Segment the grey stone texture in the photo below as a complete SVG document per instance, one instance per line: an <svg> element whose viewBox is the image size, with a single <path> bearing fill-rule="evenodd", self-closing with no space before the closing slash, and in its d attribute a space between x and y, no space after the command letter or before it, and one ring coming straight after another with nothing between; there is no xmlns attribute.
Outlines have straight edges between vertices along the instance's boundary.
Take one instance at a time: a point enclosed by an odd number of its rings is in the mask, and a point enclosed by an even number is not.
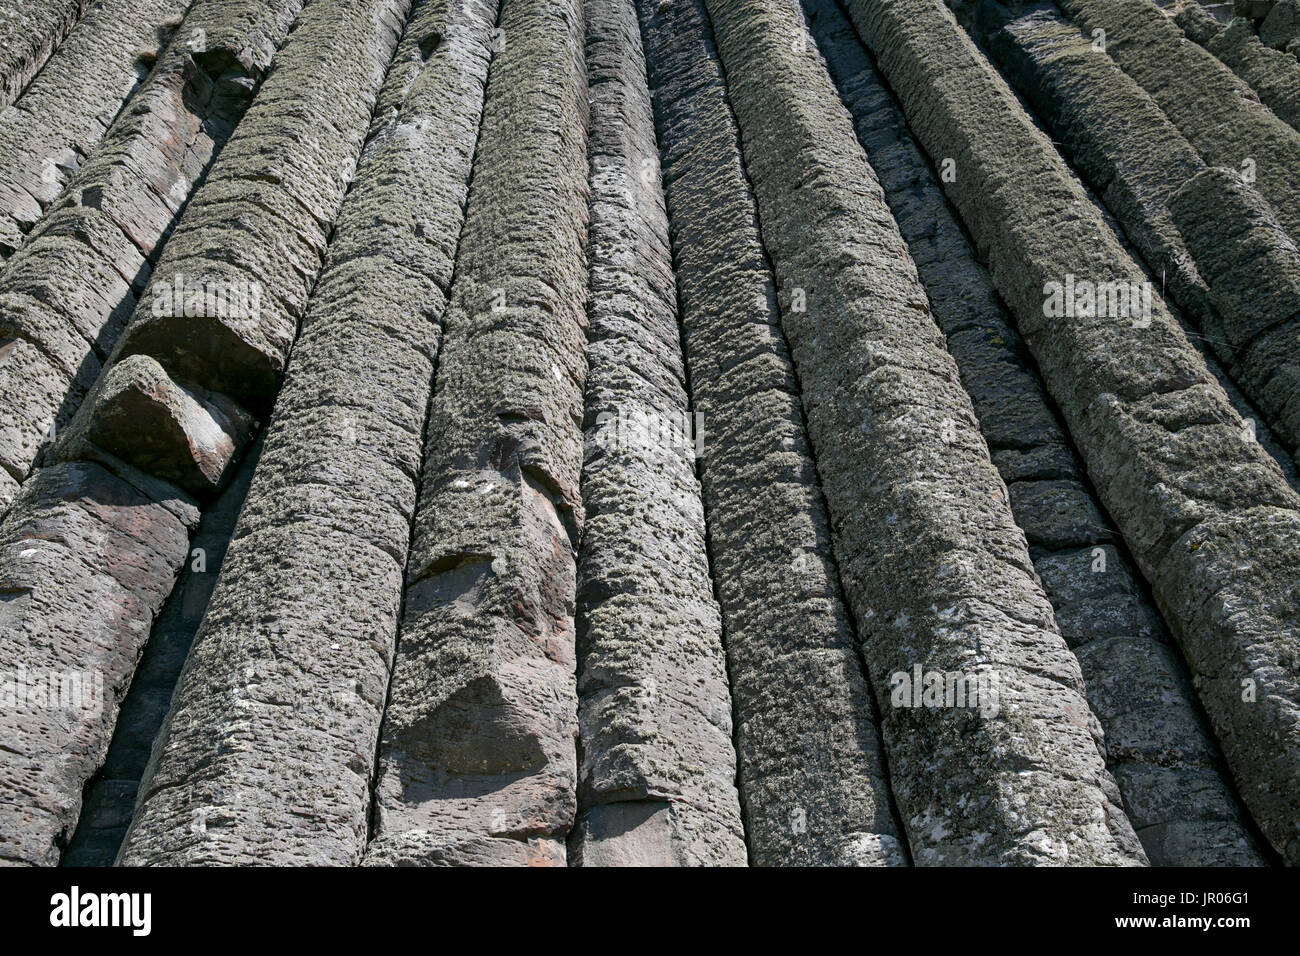
<svg viewBox="0 0 1300 956"><path fill-rule="evenodd" d="M270 424L264 449L205 620L136 820L124 861L178 864L355 864L365 848L376 747L393 656L425 422L483 102L497 3L418 0L378 98L370 133L331 242L327 262L313 293Z"/></svg>
<svg viewBox="0 0 1300 956"><path fill-rule="evenodd" d="M182 0L96 0L23 94L19 103L0 112L0 262L9 257L60 194L108 130L120 110L145 79L188 5Z"/></svg>
<svg viewBox="0 0 1300 956"><path fill-rule="evenodd" d="M1284 50L1300 57L1300 0L1280 0L1259 25L1259 38L1264 45L1275 50Z"/></svg>
<svg viewBox="0 0 1300 956"><path fill-rule="evenodd" d="M759 235L757 211L741 159L739 137L702 0L676 0L670 5L638 0L659 142L692 403L706 425L701 476L716 593L721 607L735 716L738 777L751 861L757 865L901 865L908 861L886 782L874 703L863 673L830 544L830 525L800 406L799 385L781 328L773 279Z"/></svg>
<svg viewBox="0 0 1300 956"><path fill-rule="evenodd" d="M794 42L807 34L798 6L786 0L710 0L709 8L779 289L782 318L803 390L803 400L831 517L835 545L868 670L882 704L882 729L894 795L917 864L1134 864L1146 862L1099 752L1101 729L1087 707L1077 662L1060 636L971 407L878 182L810 39L804 49ZM895 677L920 666L924 671L959 672L997 683L999 708L883 706Z"/></svg>
<svg viewBox="0 0 1300 956"><path fill-rule="evenodd" d="M1090 706L1104 729L1107 766L1119 784L1126 811L1151 862L1156 865L1256 865L1262 862L1202 717L1187 675L1164 625L1087 481L1035 368L928 163L908 132L904 117L835 0L803 0L812 31L915 262L935 320L944 333L996 465L1008 487L1014 517L1027 536L1031 555L1062 633L1080 662ZM1170 784L1159 788L1147 786L1153 777Z"/></svg>
<svg viewBox="0 0 1300 956"><path fill-rule="evenodd" d="M0 579L11 577L21 597L4 603L0 640L16 643L0 659L26 661L29 669L103 671L106 692L99 712L51 727L47 712L34 722L6 713L8 748L0 754L0 841L17 843L11 856L32 862L52 862L74 826L83 786L103 758L122 694L157 613L188 553L188 536L198 517L193 501L171 482L200 449L217 457L220 474L227 476L244 436L232 429L221 446L212 440L217 420L194 397L220 395L229 414L269 399L266 380L232 382L216 374L184 379L184 366L158 337L120 341L117 356L122 362L101 379L45 466L23 487L0 531ZM380 83L392 56L406 8L400 0L323 0L308 7L252 110L195 197L157 266L132 328L158 329L152 300L184 275L189 281L232 278L232 260L268 265L255 279L267 285L264 310L236 320L236 336L223 336L229 316L177 318L168 326L187 348L212 351L212 338L236 356L241 333L261 345L270 326L281 365L320 263L328 232L342 201L350 167L360 150ZM171 419L165 435L148 434L136 459L147 473L94 443L99 435L123 435L113 420L125 401L155 406L149 414ZM38 549L33 563L27 542L38 532L56 546ZM41 808L40 825L20 823L33 799ZM206 470L210 489L221 483Z"/></svg>
<svg viewBox="0 0 1300 956"><path fill-rule="evenodd" d="M363 862L372 865L565 865L578 783L574 629L576 554L582 530L583 391L586 367L587 94L582 7L576 0L504 0L500 23L503 44L492 65L469 199L432 395L392 685L381 731L371 839Z"/></svg>
<svg viewBox="0 0 1300 956"><path fill-rule="evenodd" d="M706 554L704 512L695 468L696 440L707 441L707 431L697 431L687 392L666 215L640 29L632 0L586 0L586 66L590 93L590 215L585 448L581 484L585 521L577 575L576 639L579 734L578 819L570 842L571 862L598 866L633 860L666 865L746 865L747 857L737 789L731 703L722 638L722 621Z"/></svg>
<svg viewBox="0 0 1300 956"><path fill-rule="evenodd" d="M85 11L88 0L5 0L0 6L0 110L17 99L33 76L38 72Z"/></svg>
<svg viewBox="0 0 1300 956"><path fill-rule="evenodd" d="M252 98L256 86L302 5L302 0L197 0L140 89L87 160L46 167L32 165L43 150L0 150L0 164L13 164L15 186L49 168L57 181L50 188L59 198L21 214L36 225L0 271L0 347L8 351L0 372L0 508L5 507L39 455L48 450L79 407L132 314L166 240L193 191ZM83 101L75 87L97 74L93 66L73 63L63 81L51 81L51 104L27 139L40 143L52 135L69 137L64 145L78 143L73 112ZM98 105L89 120L107 127L112 115L98 118ZM26 103L50 74L47 70L23 99ZM77 29L93 28L92 14ZM0 197L4 195L5 174L0 171ZM13 113L0 114L0 130Z"/></svg>
<svg viewBox="0 0 1300 956"><path fill-rule="evenodd" d="M1100 194L1152 271L1151 280L1170 292L1199 332L1188 330L1193 341L1219 357L1254 405L1241 402L1218 364L1206 358L1239 414L1257 422L1257 436L1293 479L1294 451L1300 441L1287 383L1297 373L1282 349L1264 353L1249 346L1262 329L1284 325L1294 316L1278 309L1290 294L1288 279L1300 266L1285 235L1273 221L1270 233L1261 221L1273 219L1266 202L1237 178L1237 186L1216 188L1235 173L1207 176L1205 163L1144 91L1050 7L1033 8L1014 18L990 6L991 50L1013 84L1026 96L1075 167ZM1184 195L1177 218L1171 211L1174 195ZM1283 448L1274 445L1274 430Z"/></svg>
<svg viewBox="0 0 1300 956"><path fill-rule="evenodd" d="M1191 10L1200 7L1192 2L1175 18L1187 35L1198 42L1227 65L1256 92L1262 102L1294 129L1300 129L1300 59L1282 50L1273 49L1263 44L1251 20L1237 18L1225 27L1213 30Z"/></svg>
<svg viewBox="0 0 1300 956"><path fill-rule="evenodd" d="M1105 31L1105 52L1146 91L1174 125L1186 136L1206 164L1242 170L1248 159L1254 166L1257 190L1274 206L1280 221L1294 240L1300 238L1300 133L1278 118L1230 68L1195 42L1189 42L1177 24L1149 0L1058 0L1058 4L1089 39L1097 29Z"/></svg>
<svg viewBox="0 0 1300 956"><path fill-rule="evenodd" d="M947 10L933 0L852 0L851 16L905 110L910 126L932 159L952 157L958 176L945 186L1042 373L1102 503L1122 534L1178 642L1244 802L1275 849L1291 862L1300 859L1297 801L1300 792L1300 687L1296 664L1300 554L1286 544L1300 532L1300 501L1275 463L1254 440L1169 312L1157 304L1149 325L1135 328L1131 319L1047 316L1047 284L1074 275L1094 282L1130 281L1142 275L1047 139ZM1126 40L1107 41L1114 53Z"/></svg>

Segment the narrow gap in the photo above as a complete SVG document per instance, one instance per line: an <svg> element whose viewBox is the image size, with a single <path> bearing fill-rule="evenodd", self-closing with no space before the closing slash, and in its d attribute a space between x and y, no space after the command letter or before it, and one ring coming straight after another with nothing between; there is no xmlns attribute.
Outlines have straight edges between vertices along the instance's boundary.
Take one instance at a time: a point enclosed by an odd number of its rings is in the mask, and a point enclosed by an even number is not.
<svg viewBox="0 0 1300 956"><path fill-rule="evenodd" d="M888 757L881 728L882 714L879 695L867 664L858 635L857 622L848 598L834 545L836 535L830 509L824 493L818 460L804 407L802 382L785 329L784 317L781 313L780 296L776 294L776 307L780 318L777 327L797 389L800 424L808 443L810 461L817 477L816 486L817 495L827 519L833 549L825 556L833 569L845 610L845 617L851 633L851 642L875 705L874 726L883 779L886 784L888 807L900 835L899 846L908 866L915 865L908 837L892 786ZM717 49L710 15L703 0L694 0L698 3L707 31L705 45L717 64L724 86L724 93L732 126L736 136L739 163L752 204L757 232L766 270L772 279L774 292L778 292L776 275L770 255L763 240L762 219L743 147L743 134L731 106L725 66Z"/></svg>
<svg viewBox="0 0 1300 956"><path fill-rule="evenodd" d="M412 516L397 611L392 655L380 722L380 731L377 737L371 767L367 816L367 839L362 855L376 836L377 793L383 738L383 722L391 695L393 679L401 649L401 633L406 611L407 589L406 577L415 540L416 519L423 489L430 413L436 393L446 327L445 316L452 303L452 296L462 269L463 261L460 255L460 246L472 201L475 174L479 167L482 127L487 104L492 92L493 67L497 53L493 51L490 56L466 188L460 230L458 234L452 275L445 294L446 304L439 325L439 347L434 359L424 423L421 436L421 463L414 480L416 509ZM498 0L493 35L498 35L504 10L504 0ZM490 39L487 48L493 50Z"/></svg>

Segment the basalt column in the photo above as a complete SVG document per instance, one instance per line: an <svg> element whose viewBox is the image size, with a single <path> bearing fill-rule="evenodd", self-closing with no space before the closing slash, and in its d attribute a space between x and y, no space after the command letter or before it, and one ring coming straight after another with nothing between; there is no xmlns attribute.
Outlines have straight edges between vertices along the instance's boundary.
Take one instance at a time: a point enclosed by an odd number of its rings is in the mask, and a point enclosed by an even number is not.
<svg viewBox="0 0 1300 956"><path fill-rule="evenodd" d="M795 4L786 0L709 0L710 12L779 289L782 318L803 389L803 401L832 520L835 547L869 673L876 685L892 783L914 859L920 864L1133 864L1146 862L1099 751L1100 727L1086 705L1078 664L1059 634L966 394L932 317L910 255ZM896 691L917 673L956 674L984 689L980 706L919 706Z"/></svg>
<svg viewBox="0 0 1300 956"><path fill-rule="evenodd" d="M497 5L489 0L418 0L375 108L375 122L335 229L325 268L311 298L286 381L278 396L261 459L135 820L124 863L355 864L365 847L376 746L393 656L424 427L482 107Z"/></svg>
<svg viewBox="0 0 1300 956"><path fill-rule="evenodd" d="M957 175L945 185L1035 359L1105 508L1115 521L1181 648L1244 802L1274 847L1292 862L1300 861L1300 632L1299 553L1292 544L1300 534L1300 497L1289 487L1275 461L1254 440L1176 321L1157 299L1147 320L1086 310L1069 317L1051 303L1071 276L1095 283L1140 281L1142 274L1054 148L939 0L850 0L852 18L904 109L911 128L934 162L949 160Z"/></svg>
<svg viewBox="0 0 1300 956"><path fill-rule="evenodd" d="M830 545L830 528L800 406L799 385L780 326L772 277L759 236L757 211L741 160L739 138L707 18L701 0L638 0L660 147L692 402L705 426L701 473L716 591L721 605L735 714L738 779L751 858L757 865L901 865L908 861L889 795L874 705L862 670Z"/></svg>
<svg viewBox="0 0 1300 956"><path fill-rule="evenodd" d="M181 210L251 100L256 86L302 6L302 0L197 0L147 80L84 166L43 163L40 150L28 152L26 145L0 155L0 163L18 162L18 181L42 178L46 198L59 197L0 272L0 350L7 350L0 373L0 507L9 503L43 445L48 447L74 415L131 314ZM76 70L50 93L58 101L84 102L74 87L88 78ZM24 222L41 217L39 202L21 213ZM26 195L17 181L8 200ZM34 142L48 142L51 132L42 130Z"/></svg>
<svg viewBox="0 0 1300 956"><path fill-rule="evenodd" d="M587 101L581 5L575 0L505 0L476 156L473 183L453 282L430 412L393 679L381 736L371 842L364 861L373 864L472 864L564 865L576 805L575 556L582 526L580 494L587 279Z"/></svg>
<svg viewBox="0 0 1300 956"><path fill-rule="evenodd" d="M901 112L870 62L857 35L834 0L802 0L817 41L916 264L935 318L957 363L994 462L1008 487L1013 515L1027 536L1032 557L1065 638L1081 664L1090 705L1103 726L1107 765L1119 785L1127 813L1151 862L1157 865L1248 865L1261 863L1238 801L1224 777L1219 753L1205 727L1183 665L1120 540L1089 487L1068 438L1049 405L1045 389L984 268L978 262L929 165L912 140Z"/></svg>
<svg viewBox="0 0 1300 956"><path fill-rule="evenodd" d="M151 624L187 554L197 502L215 496L272 399L371 116L371 108L394 50L406 9L405 0L318 0L308 7L256 101L189 205L108 368L55 449L53 462L24 485L0 531L0 657L36 672L70 670L101 675L105 689L101 708L73 713L4 711L0 719L0 856L32 863L53 863L75 820L84 783L102 760L122 697Z"/></svg>
<svg viewBox="0 0 1300 956"><path fill-rule="evenodd" d="M747 860L735 780L731 703L722 643L721 617L713 592L705 544L703 508L693 462L706 435L690 415L658 158L640 32L632 0L588 0L586 45L591 107L589 156L591 192L589 325L582 497L586 517L578 571L579 817L570 845L572 862L586 864L743 865Z"/></svg>

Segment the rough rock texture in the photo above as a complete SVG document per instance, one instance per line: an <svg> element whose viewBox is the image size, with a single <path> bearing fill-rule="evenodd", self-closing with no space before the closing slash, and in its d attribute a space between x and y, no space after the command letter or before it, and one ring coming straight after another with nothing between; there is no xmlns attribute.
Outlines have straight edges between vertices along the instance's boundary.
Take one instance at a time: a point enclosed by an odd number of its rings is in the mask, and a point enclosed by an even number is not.
<svg viewBox="0 0 1300 956"><path fill-rule="evenodd" d="M170 592L176 571L188 554L189 535L199 519L195 503L172 488L119 464L112 469L89 461L54 465L39 472L28 483L0 527L0 661L34 681L47 682L52 674L74 676L82 688L98 687L100 692L75 694L58 708L37 701L30 706L0 709L0 733L6 745L0 752L0 862L53 866L76 823L83 786L103 760L116 714L153 618Z"/></svg>
<svg viewBox="0 0 1300 956"><path fill-rule="evenodd" d="M124 858L128 863L356 863L365 847L375 752L393 654L424 426L482 106L497 4L418 0L379 98L357 175L337 221L325 268L313 293L253 482L190 666L191 678L181 690Z"/></svg>
<svg viewBox="0 0 1300 956"><path fill-rule="evenodd" d="M935 0L852 0L852 18L898 96L913 130L932 158L951 157L958 175L946 187L1043 374L1105 507L1116 523L1177 637L1245 804L1274 847L1290 861L1300 860L1300 680L1297 676L1297 630L1300 626L1300 554L1284 543L1300 533L1300 496L1290 489L1275 462L1253 440L1173 318L1157 303L1148 326L1136 328L1130 318L1048 318L1047 285L1072 275L1096 282L1129 281L1141 275L1053 148L950 14Z"/></svg>
<svg viewBox="0 0 1300 956"><path fill-rule="evenodd" d="M103 764L87 786L78 824L62 856L61 866L112 866L126 834L153 744L168 713L173 692L217 582L231 535L255 468L260 443L255 443L224 492L204 513L191 542L183 569L156 620L119 713Z"/></svg>
<svg viewBox="0 0 1300 956"><path fill-rule="evenodd" d="M9 350L0 368L0 471L20 482L41 450L74 415L131 315L179 213L252 98L257 83L302 5L302 0L197 0L149 77L88 160L0 273L0 348ZM54 165L55 177L69 176L77 167ZM0 508L11 498L0 478ZM60 109L69 92L55 90ZM72 75L78 84L87 80L78 69ZM190 273L191 283L205 277Z"/></svg>
<svg viewBox="0 0 1300 956"><path fill-rule="evenodd" d="M1300 57L1300 0L1280 0L1259 25L1259 37L1261 42L1272 49L1289 51Z"/></svg>
<svg viewBox="0 0 1300 956"><path fill-rule="evenodd" d="M76 23L86 8L87 0L6 0L0 7L0 110L15 100Z"/></svg>
<svg viewBox="0 0 1300 956"><path fill-rule="evenodd" d="M813 32L912 255L936 321L958 366L995 464L1008 486L1013 513L1028 538L1030 553L1063 635L1080 661L1090 705L1104 729L1107 766L1118 781L1127 813L1154 865L1250 865L1262 862L1235 796L1222 773L1221 758L1205 726L1183 666L1160 618L1087 482L1067 436L1055 416L1036 370L924 157L913 142L901 112L870 63L853 28L833 0L803 0Z"/></svg>
<svg viewBox="0 0 1300 956"><path fill-rule="evenodd" d="M1286 450L1276 456L1288 472L1298 440L1288 388L1268 384L1275 374L1286 377L1285 364L1246 347L1260 331L1292 317L1277 305L1288 300L1287 276L1300 266L1275 222L1269 231L1260 222L1273 219L1266 202L1231 173L1205 178L1206 165L1141 88L1051 9L1033 9L1005 23L992 37L990 47L1016 87L1026 95L1066 153L1120 221L1163 288L1171 292L1202 334L1189 333L1221 358L1231 374L1281 437ZM1223 247L1231 237L1260 237L1262 228L1268 239L1254 239L1255 248ZM1229 394L1235 409L1247 419L1259 414ZM1169 209L1175 193L1185 195L1177 222ZM1257 437L1272 453L1272 431L1259 427ZM1236 179L1237 185L1217 191L1225 176ZM993 10L989 18L1000 25L1007 17ZM1262 241L1270 254L1258 255Z"/></svg>
<svg viewBox="0 0 1300 956"><path fill-rule="evenodd" d="M219 457L223 475L238 455L242 434L230 433L220 449L210 438L215 419L189 408L169 419L185 438L152 443L139 461L151 471L139 472L92 441L121 407L120 378L105 375L54 452L58 464L40 470L15 499L10 521L0 526L0 579L14 575L14 587L25 587L34 567L22 557L36 522L41 536L59 543L39 565L45 574L35 589L4 605L3 640L20 642L3 660L30 660L29 668L103 670L109 694L93 722L81 721L61 729L22 725L5 734L12 747L0 753L0 786L22 787L48 808L41 826L24 828L21 857L36 862L52 860L75 822L83 784L102 760L123 691L158 610L188 552L187 534L194 524L191 501L161 476L174 476L198 444ZM187 348L205 349L233 317L240 332L255 338L268 324L284 337L276 343L286 352L345 188L346 167L355 163L383 74L391 58L405 10L401 0L323 0L310 6L277 61L274 76L195 198L155 272L132 328L157 328L153 305L180 276L220 279L236 253L270 268L255 277L270 288L262 298L267 307L249 316L213 316L176 331ZM155 347L145 368L168 408L179 412L180 397L224 391L224 408L255 405L245 385L264 386L264 381L232 383L214 375L175 381L178 363L165 347ZM136 530L156 537L143 555L112 538ZM49 761L40 780L25 780L27 762L51 752L63 754L60 762ZM214 224L224 207L224 228L242 236L235 251ZM328 116L329 133L321 143L305 131L320 128ZM7 841L15 825L0 820L0 839ZM118 354L129 362L142 353L139 347ZM229 337L220 346L231 353L240 340ZM271 216L277 210L300 209L297 215ZM127 580L114 591L110 585L124 572ZM68 650L59 646L70 637L78 643Z"/></svg>
<svg viewBox="0 0 1300 956"><path fill-rule="evenodd" d="M1187 41L1178 25L1149 0L1058 0L1058 4L1090 39L1098 29L1105 32L1105 52L1152 97L1156 104L1190 141L1208 165L1240 169L1253 166L1257 189L1275 207L1280 221L1295 240L1300 241L1300 135L1260 102L1254 92L1221 61L1194 42Z"/></svg>
<svg viewBox="0 0 1300 956"><path fill-rule="evenodd" d="M371 841L364 861L374 865L496 863L563 866L576 807L575 556L583 522L580 497L587 277L587 98L581 5L573 0L505 0L500 22L505 44L494 59L430 412L393 679L380 742Z"/></svg>
<svg viewBox="0 0 1300 956"><path fill-rule="evenodd" d="M1300 504L1293 458L1300 436L1295 324L1300 317L1300 134L1261 102L1287 89L1296 1L1247 0L1262 27L1229 22L1230 3L1180 11L1172 0L448 0L0 0L0 108L0 864L807 865L1300 864Z"/></svg>
<svg viewBox="0 0 1300 956"><path fill-rule="evenodd" d="M1257 93L1261 101L1294 129L1300 129L1300 59L1287 52L1270 48L1262 43L1251 20L1236 18L1228 26L1212 30L1203 21L1197 22L1193 7L1199 12L1199 5L1192 3L1176 19L1187 35L1198 42L1228 66Z"/></svg>
<svg viewBox="0 0 1300 956"><path fill-rule="evenodd" d="M1243 182L1235 170L1211 168L1188 180L1170 200L1171 211L1199 268L1210 283L1211 301L1224 321L1220 327L1206 330L1222 337L1235 352L1234 373L1269 416L1279 437L1288 445L1294 457L1300 450L1300 251L1275 218L1273 208Z"/></svg>
<svg viewBox="0 0 1300 956"><path fill-rule="evenodd" d="M732 712L722 640L722 625L706 552L704 514L694 465L697 444L708 440L691 416L677 320L676 296L654 127L638 20L631 0L590 0L585 4L587 69L590 92L590 285L582 503L586 515L578 571L576 634L579 711L578 819L570 843L573 862L588 865L628 862L668 865L745 865L746 859L732 740Z"/></svg>
<svg viewBox="0 0 1300 956"><path fill-rule="evenodd" d="M1000 707L980 709L881 707L891 780L913 855L918 863L1145 863L1099 752L1100 729L1086 706L1079 666L1061 639L972 412L907 251L832 83L813 52L790 42L806 29L797 7L786 0L714 0L708 2L779 289L782 318L800 376L813 446L818 455L841 568L870 676L882 702L896 675L914 671L960 672L996 682Z"/></svg>
<svg viewBox="0 0 1300 956"><path fill-rule="evenodd" d="M24 93L16 107L0 112L0 262L12 254L104 136L120 109L145 79L186 8L184 0L97 0Z"/></svg>
<svg viewBox="0 0 1300 956"><path fill-rule="evenodd" d="M773 281L758 232L757 210L741 163L738 134L701 0L678 0L670 5L638 0L654 102L693 404L706 427L702 480L716 590L722 611L736 722L738 776L751 859L758 865L898 865L907 861L885 778L874 705L854 646L853 631L830 546L830 528L799 402L799 386L780 326Z"/></svg>

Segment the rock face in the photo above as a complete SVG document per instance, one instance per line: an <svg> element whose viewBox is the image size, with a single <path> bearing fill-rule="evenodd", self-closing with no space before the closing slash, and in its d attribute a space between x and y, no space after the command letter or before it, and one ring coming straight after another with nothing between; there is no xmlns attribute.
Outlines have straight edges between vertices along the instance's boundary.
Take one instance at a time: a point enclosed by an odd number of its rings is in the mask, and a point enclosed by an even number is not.
<svg viewBox="0 0 1300 956"><path fill-rule="evenodd" d="M10 0L0 10L0 862L15 865L1255 865L1300 862L1300 371L1300 134L1294 126L1295 0L1275 4L1258 26L1136 0L955 1L863 0Z"/></svg>

